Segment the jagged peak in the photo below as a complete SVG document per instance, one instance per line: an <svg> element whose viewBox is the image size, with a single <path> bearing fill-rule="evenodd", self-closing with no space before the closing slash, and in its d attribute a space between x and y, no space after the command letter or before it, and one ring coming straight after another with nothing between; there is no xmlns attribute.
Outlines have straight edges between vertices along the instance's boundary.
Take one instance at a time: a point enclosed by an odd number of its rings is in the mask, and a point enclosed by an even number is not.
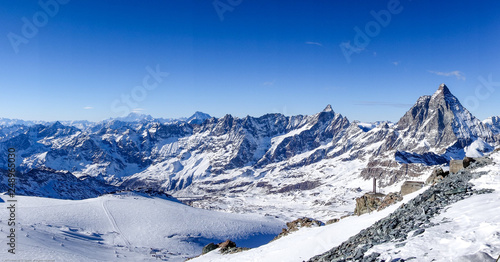
<svg viewBox="0 0 500 262"><path fill-rule="evenodd" d="M329 103L322 112L334 112L331 105Z"/></svg>
<svg viewBox="0 0 500 262"><path fill-rule="evenodd" d="M453 96L453 95L449 89L446 85L447 84L441 83L437 91L434 93L432 97L434 98L438 96L442 95L446 97L449 96Z"/></svg>

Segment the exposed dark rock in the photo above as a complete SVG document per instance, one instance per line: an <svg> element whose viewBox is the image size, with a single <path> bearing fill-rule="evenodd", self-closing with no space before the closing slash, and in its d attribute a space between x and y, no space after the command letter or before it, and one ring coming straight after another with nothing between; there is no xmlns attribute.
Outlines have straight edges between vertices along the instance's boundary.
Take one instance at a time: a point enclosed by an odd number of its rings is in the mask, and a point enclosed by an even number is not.
<svg viewBox="0 0 500 262"><path fill-rule="evenodd" d="M239 247L237 247L235 243L233 241L227 240L226 241L218 244L218 246L220 249L220 253L225 254L231 254L241 252L247 250L249 250L249 248Z"/></svg>
<svg viewBox="0 0 500 262"><path fill-rule="evenodd" d="M233 241L229 240L225 240L227 241L218 244L218 246L221 250L221 252L230 248L232 248L236 247L236 245Z"/></svg>
<svg viewBox="0 0 500 262"><path fill-rule="evenodd" d="M284 193L292 191L297 191L310 190L315 188L321 185L322 184L318 181L305 181L299 183L285 186L275 192L278 193Z"/></svg>
<svg viewBox="0 0 500 262"><path fill-rule="evenodd" d="M385 195L383 194L377 193L375 194L371 193L367 193L362 196L356 199L356 206L354 212L354 214L359 216L360 215L374 211L378 209Z"/></svg>
<svg viewBox="0 0 500 262"><path fill-rule="evenodd" d="M287 228L288 229L283 228L281 233L273 239L273 241L287 235L292 232L296 231L303 227L317 227L322 226L325 224L323 222L311 218L303 217L290 222L286 222Z"/></svg>
<svg viewBox="0 0 500 262"><path fill-rule="evenodd" d="M443 169L439 167L435 169L434 169L432 173L426 181L425 184L430 185L434 184L438 182L448 175L449 175L449 171L443 171Z"/></svg>
<svg viewBox="0 0 500 262"><path fill-rule="evenodd" d="M341 220L338 218L333 218L335 219L331 219L326 222L326 226L327 225L339 222Z"/></svg>
<svg viewBox="0 0 500 262"><path fill-rule="evenodd" d="M403 198L400 192L391 192L385 196L377 210L379 211L385 208L398 202L403 200Z"/></svg>
<svg viewBox="0 0 500 262"><path fill-rule="evenodd" d="M214 243L211 243L207 244L204 248L203 246L202 253L203 254L205 254L218 248L218 247L219 246Z"/></svg>
<svg viewBox="0 0 500 262"><path fill-rule="evenodd" d="M476 162L476 159L469 157L465 157L463 160L463 167L465 168L469 167L472 163Z"/></svg>
<svg viewBox="0 0 500 262"><path fill-rule="evenodd" d="M421 234L425 232L425 229L422 228L417 230L413 233L413 236L416 236Z"/></svg>

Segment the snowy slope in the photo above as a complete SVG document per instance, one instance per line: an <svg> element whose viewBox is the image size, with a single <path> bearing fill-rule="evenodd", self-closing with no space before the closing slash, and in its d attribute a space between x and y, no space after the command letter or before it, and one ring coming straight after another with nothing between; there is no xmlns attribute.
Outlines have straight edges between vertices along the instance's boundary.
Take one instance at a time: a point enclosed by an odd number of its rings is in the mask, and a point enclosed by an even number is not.
<svg viewBox="0 0 500 262"><path fill-rule="evenodd" d="M399 205L393 205L381 211L371 213L360 216L353 216L345 218L336 223L320 227L312 228L303 228L286 236L254 249L235 254L223 255L217 251L213 251L196 259L192 260L193 262L218 261L261 262L292 262L296 261L299 262L307 260L315 255L325 252L333 246L339 245L350 237L397 209ZM424 190L425 188L413 193L405 196L402 203L406 203Z"/></svg>
<svg viewBox="0 0 500 262"><path fill-rule="evenodd" d="M110 195L84 200L62 200L33 197L17 197L17 255L8 254L6 248L0 249L0 257L12 259L52 259L58 261L144 261L155 260L150 253L152 249L156 250L158 255L169 261L180 261L200 254L202 247L210 242L220 242L230 239L234 241L240 246L254 247L266 243L276 235L284 225L282 222L270 217L261 217L254 215L239 215L196 209L168 199L133 193L123 193L116 195ZM10 229L6 222L8 212L0 212L0 246L7 247L7 233ZM7 203L0 201L0 205L4 210ZM1 196L2 200L7 200L8 196Z"/></svg>
<svg viewBox="0 0 500 262"><path fill-rule="evenodd" d="M500 255L500 152L491 155L495 162L494 166L489 166L477 169L475 172L485 171L489 173L470 181L478 189L494 189L494 193L476 195L451 205L447 210L433 219L437 225L428 229L421 235L409 237L404 247L395 247L395 243L377 245L366 253L378 252L382 255L378 258L390 261L395 258L405 258L416 257L416 261L474 261L495 262Z"/></svg>
<svg viewBox="0 0 500 262"><path fill-rule="evenodd" d="M474 195L451 205L443 212L432 219L435 225L426 229L424 233L415 236L409 235L403 246L398 242L391 242L374 246L365 255L375 252L380 253L379 260L394 261L401 259L424 262L429 261L487 261L494 262L500 254L500 194L500 151L489 156L495 161L492 165L476 169L476 173L486 171L487 174L469 181L475 185L474 189L495 189L493 193ZM403 202L389 207L381 211L363 215L345 218L336 223L322 227L310 228L303 228L298 231L270 243L251 250L235 254L223 255L216 251L211 252L194 260L195 262L212 261L305 261L314 256L325 252L333 246L337 246L362 230L369 227L378 220L385 217L397 209L403 203L407 203L428 188L424 188L416 192L405 196Z"/></svg>

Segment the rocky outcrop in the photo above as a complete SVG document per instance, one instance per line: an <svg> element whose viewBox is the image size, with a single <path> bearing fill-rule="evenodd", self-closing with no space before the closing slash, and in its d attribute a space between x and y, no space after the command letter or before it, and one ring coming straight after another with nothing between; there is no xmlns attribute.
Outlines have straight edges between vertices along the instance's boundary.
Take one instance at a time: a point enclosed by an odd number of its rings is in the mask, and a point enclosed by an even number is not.
<svg viewBox="0 0 500 262"><path fill-rule="evenodd" d="M234 248L236 248L236 243L230 240L225 240L227 241L218 244L218 248L220 248L220 252L223 253L225 253Z"/></svg>
<svg viewBox="0 0 500 262"><path fill-rule="evenodd" d="M202 255L212 251L218 248L218 247L219 246L214 243L211 243L207 244L207 245L203 247L202 251Z"/></svg>
<svg viewBox="0 0 500 262"><path fill-rule="evenodd" d="M385 196L377 210L379 211L384 209L387 207L403 200L401 193L397 192L391 192Z"/></svg>
<svg viewBox="0 0 500 262"><path fill-rule="evenodd" d="M386 195L379 193L367 193L360 197L356 199L356 206L354 211L354 215L358 215L358 216L363 214L381 210L402 200L402 195L398 192L392 192Z"/></svg>
<svg viewBox="0 0 500 262"><path fill-rule="evenodd" d="M225 241L218 244L212 243L207 244L202 250L202 254L200 255L203 255L214 250L219 249L219 252L223 254L229 254L241 252L247 250L249 250L249 248L237 247L236 243L228 239L228 240Z"/></svg>
<svg viewBox="0 0 500 262"><path fill-rule="evenodd" d="M327 221L326 222L325 224L327 225L339 222L341 220L338 218L334 218L332 219L331 219Z"/></svg>
<svg viewBox="0 0 500 262"><path fill-rule="evenodd" d="M469 182L473 178L479 177L487 172L479 172L471 173L469 169L464 169L455 174L451 174L415 198L403 205L387 217L377 222L341 244L322 254L314 257L309 260L310 262L343 261L377 261L379 254L375 253L365 256L365 252L375 245L391 241L396 242L400 242L400 245L404 245L409 234L416 235L424 233L426 229L433 226L432 218L438 214L444 209L451 204L466 198L474 194L480 194L492 192L492 190L475 190ZM480 167L491 163L490 159L484 159L474 164L475 167ZM396 258L392 261L402 261L409 258Z"/></svg>
<svg viewBox="0 0 500 262"><path fill-rule="evenodd" d="M292 232L297 231L301 228L306 227L317 227L325 225L323 222L311 218L303 217L290 222L286 222L287 228L287 229L283 228L281 233L273 239L273 241L289 234Z"/></svg>
<svg viewBox="0 0 500 262"><path fill-rule="evenodd" d="M465 157L463 160L463 166L464 168L468 168L472 163L476 162L476 159L469 157Z"/></svg>
<svg viewBox="0 0 500 262"><path fill-rule="evenodd" d="M432 185L438 182L448 175L449 175L449 171L447 171L445 172L441 167L434 169L432 173L427 179L425 182L426 185Z"/></svg>
<svg viewBox="0 0 500 262"><path fill-rule="evenodd" d="M385 195L380 193L367 193L362 196L356 199L356 206L354 212L354 214L359 216L360 215L374 211L376 211L380 206Z"/></svg>

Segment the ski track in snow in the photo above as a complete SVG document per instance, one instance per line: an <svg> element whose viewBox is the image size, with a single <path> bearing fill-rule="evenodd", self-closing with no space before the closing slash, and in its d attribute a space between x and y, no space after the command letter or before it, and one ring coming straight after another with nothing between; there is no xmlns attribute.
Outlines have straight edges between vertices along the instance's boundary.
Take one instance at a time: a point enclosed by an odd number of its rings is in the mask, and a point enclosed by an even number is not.
<svg viewBox="0 0 500 262"><path fill-rule="evenodd" d="M102 199L101 203L104 210L108 219L110 222L115 232L118 233L119 236L127 247L130 249L131 245L131 244L119 228L117 224L115 219L109 210L107 206L108 200L104 199Z"/></svg>

